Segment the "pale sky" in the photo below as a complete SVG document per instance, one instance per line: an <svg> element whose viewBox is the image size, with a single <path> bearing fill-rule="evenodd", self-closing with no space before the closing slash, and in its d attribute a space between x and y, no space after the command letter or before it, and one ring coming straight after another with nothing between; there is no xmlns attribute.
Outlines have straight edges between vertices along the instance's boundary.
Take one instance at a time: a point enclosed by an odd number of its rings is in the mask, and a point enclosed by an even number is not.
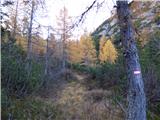
<svg viewBox="0 0 160 120"><path fill-rule="evenodd" d="M73 18L77 17L75 16L80 16L87 8L88 7L92 4L94 0L45 0L46 2L46 6L47 10L44 10L39 16L37 13L36 21L44 26L46 26L50 25L54 28L57 28L57 21L56 16L59 16L59 11L65 6L68 10L68 14ZM97 7L92 8L87 14L82 25L81 23L78 28L74 29L73 34L73 36L75 39L80 37L84 32L84 30L87 30L88 32L92 32L101 24L108 18L111 16L111 10L113 10L113 5L115 4L116 0L98 0L98 3L101 3L104 1L103 5L97 11ZM42 30L43 35L41 35L45 38L47 38L47 30L45 29ZM0 1L3 3L4 0ZM18 0L14 0L12 1L16 1ZM97 4L97 3L95 4L96 6Z"/></svg>
<svg viewBox="0 0 160 120"><path fill-rule="evenodd" d="M44 17L43 19L39 19L39 22L44 25L51 25L54 27L56 27L56 16L58 16L60 9L62 9L64 5L68 10L69 16L73 17L74 19L76 16L80 16L87 8L89 6L93 3L94 0L46 0L47 5L47 13L48 17ZM113 5L115 2L115 0L105 0L105 1L103 5L99 9L97 13L97 7L96 7L90 11L87 15L83 24L80 24L80 26L74 30L74 37L78 37L82 34L86 28L88 32L92 32L103 22L108 18L111 16L111 10L113 9ZM103 2L104 0L98 0L99 3ZM46 37L46 33L45 32L43 36Z"/></svg>

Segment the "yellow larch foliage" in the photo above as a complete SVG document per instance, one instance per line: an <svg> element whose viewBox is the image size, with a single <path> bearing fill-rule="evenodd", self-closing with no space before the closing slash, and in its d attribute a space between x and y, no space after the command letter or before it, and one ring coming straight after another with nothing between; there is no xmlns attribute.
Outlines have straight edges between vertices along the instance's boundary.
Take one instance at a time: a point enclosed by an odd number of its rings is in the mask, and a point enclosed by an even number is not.
<svg viewBox="0 0 160 120"><path fill-rule="evenodd" d="M68 48L67 46L68 51L69 61L72 63L80 63L81 61L81 56L80 52L79 41L72 40L68 42Z"/></svg>
<svg viewBox="0 0 160 120"><path fill-rule="evenodd" d="M81 36L80 41L80 47L81 59L83 63L84 61L84 64L89 65L94 65L94 64L96 61L97 60L96 51L93 41L92 37L88 34L85 34Z"/></svg>
<svg viewBox="0 0 160 120"><path fill-rule="evenodd" d="M46 50L45 51L46 42L43 38L36 36L38 37L33 36L32 39L32 44L31 42L32 48L32 53L40 54L44 54ZM23 50L27 51L28 40L24 37L19 35L17 35L16 38L16 44L17 44L23 48Z"/></svg>
<svg viewBox="0 0 160 120"><path fill-rule="evenodd" d="M107 62L114 63L115 63L116 57L117 59L118 54L116 49L112 43L111 40L107 40L105 36L103 36L100 40L100 44L99 59L101 63Z"/></svg>

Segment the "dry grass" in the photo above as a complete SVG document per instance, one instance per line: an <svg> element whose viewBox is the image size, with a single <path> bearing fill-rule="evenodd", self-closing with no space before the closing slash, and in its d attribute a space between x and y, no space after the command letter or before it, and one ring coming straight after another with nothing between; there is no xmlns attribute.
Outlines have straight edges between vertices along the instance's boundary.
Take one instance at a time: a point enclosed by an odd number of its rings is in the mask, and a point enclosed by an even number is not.
<svg viewBox="0 0 160 120"><path fill-rule="evenodd" d="M112 92L100 89L87 90L86 85L82 84L85 79L81 79L84 77L78 76L78 80L76 79L64 84L60 87L52 86L49 91L50 92L46 92L46 95L40 96L33 96L30 100L30 98L23 101L16 100L14 104L13 103L14 109L13 107L6 111L4 115L5 118L8 117L7 113L12 113L12 116L18 120L71 120L122 120L124 119L123 114L119 106L116 106L113 102L111 98ZM43 93L45 93L44 90Z"/></svg>
<svg viewBox="0 0 160 120"><path fill-rule="evenodd" d="M60 108L62 111L62 116L65 116L65 120L123 120L123 114L119 107L113 104L111 99L108 97L108 98L106 97L112 95L111 94L111 92L97 89L98 90L87 91L81 84L77 84L76 82L72 83L71 83L67 86L65 88L62 92L60 98L57 102L60 107Z"/></svg>

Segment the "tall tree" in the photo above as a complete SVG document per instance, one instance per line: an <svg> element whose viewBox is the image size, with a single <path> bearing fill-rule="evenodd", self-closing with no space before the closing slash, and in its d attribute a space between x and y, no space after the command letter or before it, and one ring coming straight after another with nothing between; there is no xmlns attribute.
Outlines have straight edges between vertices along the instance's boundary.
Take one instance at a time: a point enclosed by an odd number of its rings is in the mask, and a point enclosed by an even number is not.
<svg viewBox="0 0 160 120"><path fill-rule="evenodd" d="M66 50L67 45L67 41L70 37L69 28L70 30L70 20L71 20L69 16L68 15L68 11L66 7L64 5L63 9L60 10L60 14L58 18L57 17L58 21L59 30L61 37L61 49L60 47L62 55L62 60L61 58L62 62L62 69L66 70L64 69L66 69L67 55L67 48Z"/></svg>
<svg viewBox="0 0 160 120"><path fill-rule="evenodd" d="M21 2L20 4L20 0L13 0L15 1L10 2L12 1L6 1L5 0L4 5L6 4L8 9L8 12L4 15L7 15L10 19L7 20L7 24L9 25L11 30L13 30L11 32L11 36L13 39L11 40L14 40L17 32L17 29L18 25L17 27L18 22L17 21L18 15L19 11L18 13L19 9L19 5L23 3ZM3 11L2 14L3 16ZM12 6L9 6L10 5Z"/></svg>
<svg viewBox="0 0 160 120"><path fill-rule="evenodd" d="M50 69L48 68L50 68L49 63L50 63L50 59L52 56L54 60L55 58L55 56L53 56L53 51L55 53L56 52L55 49L56 44L55 37L53 33L50 33L52 29L52 27L51 26L47 26L48 36L46 40L46 44L45 49L46 49L45 56L45 74L44 72L45 76L46 77L47 77Z"/></svg>
<svg viewBox="0 0 160 120"><path fill-rule="evenodd" d="M19 3L20 5L19 0L15 0L17 1L11 1L13 2L9 1L4 1L8 3L9 2L9 6L11 4L13 5L9 7L7 4L8 8L8 10L9 10L6 15L8 14L9 19L10 18L8 22L9 26L11 26L12 31L11 32L11 36L14 40L15 38L15 37L17 30L17 21L18 15L19 5Z"/></svg>
<svg viewBox="0 0 160 120"><path fill-rule="evenodd" d="M27 65L26 69L28 69L28 77L30 74L32 66L31 65L31 61L32 47L32 31L33 27L32 29L33 23L33 21L35 9L35 0L33 0L31 1L31 5L30 20L28 30L28 34L27 41L28 39L27 50Z"/></svg>
<svg viewBox="0 0 160 120"><path fill-rule="evenodd" d="M97 59L96 50L91 36L87 34L85 34L81 36L80 41L80 50L81 58L82 62L83 62L87 65L94 65Z"/></svg>
<svg viewBox="0 0 160 120"><path fill-rule="evenodd" d="M32 66L31 64L32 54L32 43L33 31L34 17L35 19L36 10L41 10L37 8L43 8L43 5L41 4L44 4L43 0L32 0L30 1L25 1L25 4L31 7L29 14L29 20L30 18L29 22L28 31L27 41L28 39L27 50L27 67L26 67L28 70L28 75L30 74Z"/></svg>
<svg viewBox="0 0 160 120"><path fill-rule="evenodd" d="M17 0L16 4L16 8L14 20L13 35L12 35L14 39L16 35L17 24L17 20L18 12L19 0Z"/></svg>
<svg viewBox="0 0 160 120"><path fill-rule="evenodd" d="M32 48L31 44L32 40L31 42L32 36L32 29L33 23L33 19L34 15L33 17L35 10L34 12L35 6L35 2L36 1L32 0L31 7L30 20L28 31L28 43L27 50L28 50L27 54L27 58L30 59L31 57L31 48Z"/></svg>
<svg viewBox="0 0 160 120"><path fill-rule="evenodd" d="M146 100L144 90L144 85L142 77L141 68L140 66L138 53L135 41L135 32L132 25L130 11L129 6L127 0L123 1L119 1L121 0L117 1L117 12L119 20L120 30L121 34L121 38L124 50L124 54L126 67L127 75L129 81L129 85L128 102L128 112L126 118L128 120L146 120Z"/></svg>
<svg viewBox="0 0 160 120"><path fill-rule="evenodd" d="M69 57L69 61L72 63L80 63L81 61L81 53L80 55L81 52L79 43L78 39L77 41L73 40L72 40L68 42L68 49Z"/></svg>

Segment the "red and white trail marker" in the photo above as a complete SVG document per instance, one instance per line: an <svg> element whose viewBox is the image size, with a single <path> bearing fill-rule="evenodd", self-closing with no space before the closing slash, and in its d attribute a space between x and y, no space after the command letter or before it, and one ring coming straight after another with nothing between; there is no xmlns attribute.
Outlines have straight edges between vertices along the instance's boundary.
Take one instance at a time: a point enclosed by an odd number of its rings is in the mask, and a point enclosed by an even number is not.
<svg viewBox="0 0 160 120"><path fill-rule="evenodd" d="M134 74L140 74L142 72L138 70L136 70L135 72L134 70Z"/></svg>

